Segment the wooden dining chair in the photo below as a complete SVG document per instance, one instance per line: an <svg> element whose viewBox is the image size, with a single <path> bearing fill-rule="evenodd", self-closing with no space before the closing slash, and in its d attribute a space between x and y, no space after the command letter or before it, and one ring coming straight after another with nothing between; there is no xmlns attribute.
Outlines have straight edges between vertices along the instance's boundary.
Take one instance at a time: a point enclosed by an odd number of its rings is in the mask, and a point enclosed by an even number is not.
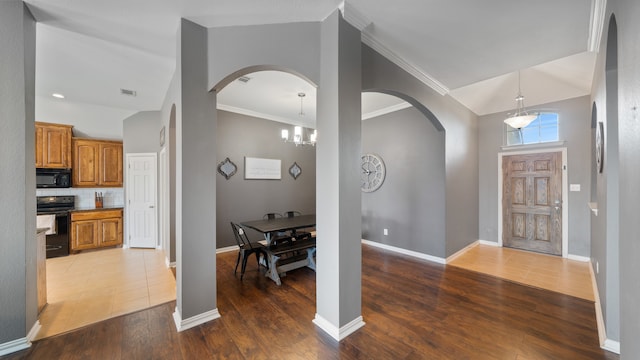
<svg viewBox="0 0 640 360"><path fill-rule="evenodd" d="M237 272L237 268L242 257L241 276L242 281L245 272L247 260L251 254L255 254L258 266L260 269L260 255L262 255L264 259L264 263L268 265L266 247L258 242L250 242L245 230L241 225L231 222L231 226L238 246L239 246L239 251L234 271L234 276Z"/></svg>

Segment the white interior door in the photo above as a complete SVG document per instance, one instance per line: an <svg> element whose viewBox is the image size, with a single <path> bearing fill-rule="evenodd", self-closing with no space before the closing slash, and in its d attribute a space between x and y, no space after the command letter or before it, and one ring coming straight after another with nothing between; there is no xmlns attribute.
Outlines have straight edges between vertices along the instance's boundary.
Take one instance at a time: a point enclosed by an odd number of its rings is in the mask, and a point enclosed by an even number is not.
<svg viewBox="0 0 640 360"><path fill-rule="evenodd" d="M129 239L128 240L129 247L150 248L155 248L158 242L157 237L157 191L156 187L157 181L157 156L154 152L153 154L127 154L127 219Z"/></svg>

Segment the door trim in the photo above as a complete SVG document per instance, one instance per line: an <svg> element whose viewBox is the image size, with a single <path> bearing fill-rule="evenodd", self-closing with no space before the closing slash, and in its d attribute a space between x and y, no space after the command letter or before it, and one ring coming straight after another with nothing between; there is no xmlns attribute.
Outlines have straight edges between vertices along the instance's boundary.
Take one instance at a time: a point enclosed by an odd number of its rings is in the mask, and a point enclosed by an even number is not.
<svg viewBox="0 0 640 360"><path fill-rule="evenodd" d="M502 218L503 212L502 208L503 188L503 182L502 178L503 174L502 163L504 156L533 154L538 153L543 153L562 152L562 197L563 201L562 212L562 258L568 258L568 210L569 206L568 187L567 164L567 147L555 147L553 148L542 148L533 150L511 151L498 153L498 225L497 229L498 235L498 246L503 247L503 223Z"/></svg>

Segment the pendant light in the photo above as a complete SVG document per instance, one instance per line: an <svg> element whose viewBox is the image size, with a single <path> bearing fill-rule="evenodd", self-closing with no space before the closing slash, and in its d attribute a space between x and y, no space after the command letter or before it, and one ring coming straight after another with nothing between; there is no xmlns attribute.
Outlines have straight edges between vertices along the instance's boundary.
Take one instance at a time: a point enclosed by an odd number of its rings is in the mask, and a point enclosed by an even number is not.
<svg viewBox="0 0 640 360"><path fill-rule="evenodd" d="M504 120L505 123L513 128L518 129L525 127L539 116L536 114L530 114L525 110L524 101L524 97L521 92L520 83L520 71L518 71L518 93L515 99L517 103L517 105L515 113Z"/></svg>
<svg viewBox="0 0 640 360"><path fill-rule="evenodd" d="M317 132L315 129L309 136L309 140L303 140L303 130L301 126L294 126L294 134L292 139L289 139L289 131L286 129L282 129L281 133L281 137L284 142L289 142L293 143L297 146L310 145L315 146L316 141L317 137ZM304 116L305 114L303 108L303 100L306 94L301 92L297 94L300 99L300 109L299 116Z"/></svg>

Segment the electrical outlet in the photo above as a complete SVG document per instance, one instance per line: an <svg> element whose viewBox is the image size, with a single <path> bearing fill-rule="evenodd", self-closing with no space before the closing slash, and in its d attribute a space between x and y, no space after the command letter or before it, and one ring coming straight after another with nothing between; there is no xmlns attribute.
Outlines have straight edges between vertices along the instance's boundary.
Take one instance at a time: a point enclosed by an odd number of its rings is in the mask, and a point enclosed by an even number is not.
<svg viewBox="0 0 640 360"><path fill-rule="evenodd" d="M389 229L385 228L383 230L383 235L388 236L388 230Z"/></svg>

